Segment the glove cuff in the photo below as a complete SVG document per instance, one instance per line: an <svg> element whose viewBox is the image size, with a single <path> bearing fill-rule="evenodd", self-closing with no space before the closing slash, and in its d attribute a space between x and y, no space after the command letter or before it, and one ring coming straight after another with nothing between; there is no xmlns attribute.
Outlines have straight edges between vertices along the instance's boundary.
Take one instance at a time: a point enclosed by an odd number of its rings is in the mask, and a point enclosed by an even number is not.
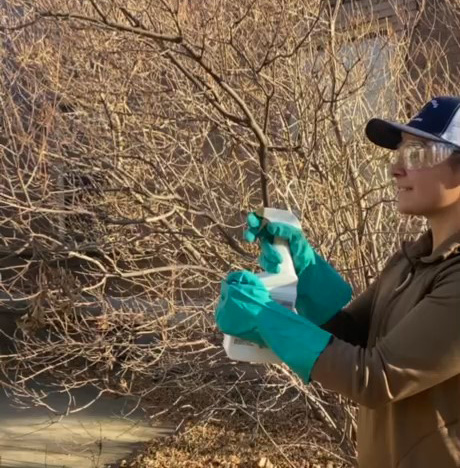
<svg viewBox="0 0 460 468"><path fill-rule="evenodd" d="M306 382L310 382L310 376L317 359L330 342L332 335L328 332L318 327L310 321L273 301L265 305L257 316L256 321L257 328L263 340L280 359L285 363Z"/></svg>
<svg viewBox="0 0 460 468"><path fill-rule="evenodd" d="M319 326L327 322L338 313L350 300L352 296L352 289L350 285L346 283L339 273L319 255L315 253L315 260L314 264L304 269L298 277L296 308L299 314Z"/></svg>

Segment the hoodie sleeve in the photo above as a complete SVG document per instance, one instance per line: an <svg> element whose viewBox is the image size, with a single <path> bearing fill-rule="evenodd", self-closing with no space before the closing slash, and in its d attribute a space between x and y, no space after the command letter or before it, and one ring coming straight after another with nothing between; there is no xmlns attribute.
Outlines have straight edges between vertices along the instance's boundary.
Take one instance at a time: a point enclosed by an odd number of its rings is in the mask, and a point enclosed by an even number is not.
<svg viewBox="0 0 460 468"><path fill-rule="evenodd" d="M354 345L366 347L368 337L373 300L377 287L378 280L372 283L364 292L352 301L334 317L321 327L329 332L337 338Z"/></svg>
<svg viewBox="0 0 460 468"><path fill-rule="evenodd" d="M441 273L435 281L432 291L401 319L399 323L385 336L378 340L375 346L371 348L354 345L339 338L334 338L317 360L312 373L313 380L319 381L324 387L339 393L362 405L373 408L414 395L438 384L460 373L460 290L457 286L460 282L460 264Z"/></svg>

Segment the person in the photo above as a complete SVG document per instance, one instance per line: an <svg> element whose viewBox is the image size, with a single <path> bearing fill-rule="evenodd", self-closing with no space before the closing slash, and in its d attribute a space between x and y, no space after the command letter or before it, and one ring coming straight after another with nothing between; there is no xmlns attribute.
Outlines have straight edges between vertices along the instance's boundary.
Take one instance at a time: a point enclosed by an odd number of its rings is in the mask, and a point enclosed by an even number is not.
<svg viewBox="0 0 460 468"><path fill-rule="evenodd" d="M274 302L258 277L249 271L231 272L223 282L215 318L218 327L222 332L268 346L285 363L306 382L315 381L359 404L357 444L359 466L365 468L447 468L460 466L460 99L455 97L439 97L433 99L406 125L373 118L366 126L367 137L374 143L392 151L391 173L397 188L397 207L402 214L426 217L428 228L416 241L402 243L402 248L391 257L378 277L361 295L347 304L343 279L316 254L300 230L279 223L265 224L253 213L248 216L247 241L260 240L262 251L260 263L268 271L277 272L280 259L272 244L274 236L288 240L298 278L297 313ZM334 297L337 289L342 291L342 303L329 306L328 297Z"/></svg>

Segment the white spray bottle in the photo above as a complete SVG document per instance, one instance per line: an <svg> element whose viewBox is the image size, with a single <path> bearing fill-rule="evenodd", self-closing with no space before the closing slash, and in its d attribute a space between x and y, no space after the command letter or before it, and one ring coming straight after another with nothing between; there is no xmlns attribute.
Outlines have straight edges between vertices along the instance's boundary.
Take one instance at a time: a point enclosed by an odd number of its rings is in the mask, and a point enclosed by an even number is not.
<svg viewBox="0 0 460 468"><path fill-rule="evenodd" d="M262 281L269 291L273 300L290 309L295 311L295 307L297 291L297 284L298 280L290 253L288 242L275 237L274 246L282 257L282 261L280 265L280 272L275 274L264 272L257 275ZM229 358L235 360L256 363L281 363L280 359L268 348L228 335L224 335L224 348ZM289 211L272 208L264 208L256 212L266 222L279 222L291 225L296 228L301 229L300 221Z"/></svg>

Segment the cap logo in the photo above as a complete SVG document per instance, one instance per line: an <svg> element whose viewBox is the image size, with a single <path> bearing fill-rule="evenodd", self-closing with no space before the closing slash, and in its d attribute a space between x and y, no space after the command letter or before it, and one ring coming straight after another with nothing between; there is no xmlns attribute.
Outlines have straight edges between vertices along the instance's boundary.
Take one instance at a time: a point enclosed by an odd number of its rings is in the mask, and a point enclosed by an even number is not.
<svg viewBox="0 0 460 468"><path fill-rule="evenodd" d="M439 105L438 101L434 99L434 100L431 101L433 106L434 109L435 107L435 109L439 107Z"/></svg>

